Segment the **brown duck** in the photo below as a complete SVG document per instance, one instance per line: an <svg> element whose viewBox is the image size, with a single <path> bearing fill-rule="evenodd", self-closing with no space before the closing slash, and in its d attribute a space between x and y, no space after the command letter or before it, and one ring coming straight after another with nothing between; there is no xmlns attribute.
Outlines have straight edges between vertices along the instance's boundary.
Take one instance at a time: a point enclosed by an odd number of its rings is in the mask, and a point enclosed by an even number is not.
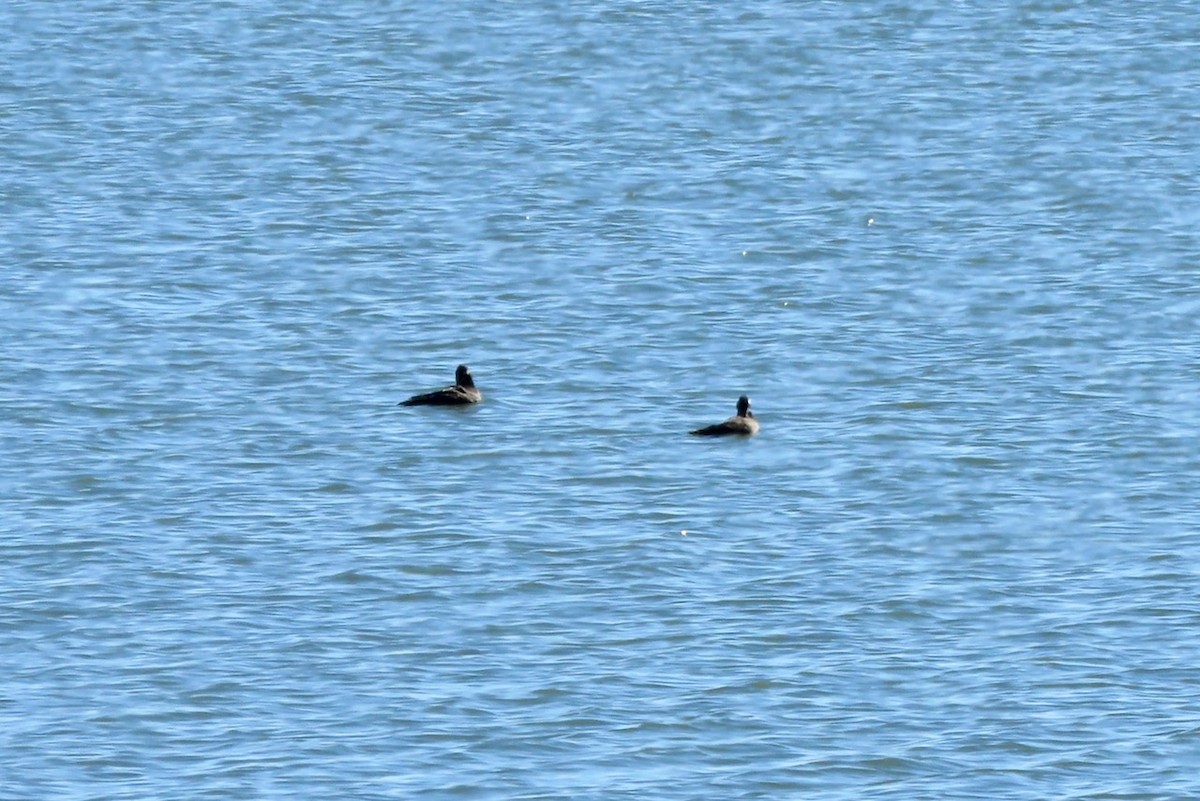
<svg viewBox="0 0 1200 801"><path fill-rule="evenodd" d="M456 370L454 385L449 387L426 393L413 396L397 405L407 406L428 405L464 405L476 403L482 400L482 393L476 387L472 376L467 365L459 365Z"/></svg>
<svg viewBox="0 0 1200 801"><path fill-rule="evenodd" d="M750 399L745 395L741 395L737 402L737 414L720 423L691 431L690 434L700 436L740 435L751 436L759 432L759 424L750 410Z"/></svg>

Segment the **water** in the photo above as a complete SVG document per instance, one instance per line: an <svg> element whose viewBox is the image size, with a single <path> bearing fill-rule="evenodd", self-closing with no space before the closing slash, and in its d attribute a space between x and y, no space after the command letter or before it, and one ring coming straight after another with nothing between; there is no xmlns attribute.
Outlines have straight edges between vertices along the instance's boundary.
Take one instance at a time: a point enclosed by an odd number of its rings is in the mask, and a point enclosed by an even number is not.
<svg viewBox="0 0 1200 801"><path fill-rule="evenodd" d="M1192 798L1200 794L1197 603L1200 386L1196 151L1200 151L1200 23L1185 5L1069 3L460 3L15 3L0 7L0 28L11 32L0 68L0 336L0 498L0 785L5 799L292 798L648 799ZM448 383L458 362L470 364L487 400L472 409L399 409L397 400ZM751 394L764 431L751 441L696 441L685 431L729 416L739 393Z"/></svg>

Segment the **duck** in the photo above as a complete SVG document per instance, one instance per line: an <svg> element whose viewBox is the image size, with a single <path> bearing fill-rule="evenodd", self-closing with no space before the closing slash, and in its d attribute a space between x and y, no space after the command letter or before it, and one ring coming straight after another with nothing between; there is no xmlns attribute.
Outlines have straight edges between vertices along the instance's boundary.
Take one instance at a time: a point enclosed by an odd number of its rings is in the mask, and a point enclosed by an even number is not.
<svg viewBox="0 0 1200 801"><path fill-rule="evenodd" d="M432 405L465 405L477 403L482 400L482 394L475 384L471 373L467 365L461 364L456 368L455 385L427 393L412 396L398 405L405 406Z"/></svg>
<svg viewBox="0 0 1200 801"><path fill-rule="evenodd" d="M750 399L745 395L741 395L737 402L737 414L720 423L691 431L690 435L703 436L711 436L734 435L751 436L757 434L761 428L750 409Z"/></svg>

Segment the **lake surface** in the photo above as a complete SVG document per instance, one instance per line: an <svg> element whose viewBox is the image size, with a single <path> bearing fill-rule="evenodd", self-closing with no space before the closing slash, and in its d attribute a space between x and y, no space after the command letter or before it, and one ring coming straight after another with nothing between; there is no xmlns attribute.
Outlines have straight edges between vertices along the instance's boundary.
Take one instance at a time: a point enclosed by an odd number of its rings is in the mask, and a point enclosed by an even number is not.
<svg viewBox="0 0 1200 801"><path fill-rule="evenodd" d="M1187 4L1050 2L423 2L8 2L0 6L0 176L0 795L13 801L147 799L1185 799L1200 796L1200 177L1200 19ZM469 363L486 399L472 408L398 408L407 395L449 384L456 364ZM763 431L751 440L701 440L686 432L729 416L740 393L750 394Z"/></svg>

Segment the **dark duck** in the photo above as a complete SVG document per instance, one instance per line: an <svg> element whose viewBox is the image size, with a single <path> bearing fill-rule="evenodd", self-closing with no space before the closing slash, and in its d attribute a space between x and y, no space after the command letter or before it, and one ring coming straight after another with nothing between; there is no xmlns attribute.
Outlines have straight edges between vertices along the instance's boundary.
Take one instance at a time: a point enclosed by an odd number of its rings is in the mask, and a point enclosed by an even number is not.
<svg viewBox="0 0 1200 801"><path fill-rule="evenodd" d="M759 432L759 424L750 410L750 400L746 395L742 395L737 402L737 414L720 423L691 431L690 434L700 436L712 436L735 435L750 436Z"/></svg>
<svg viewBox="0 0 1200 801"><path fill-rule="evenodd" d="M482 400L482 394L476 387L469 369L466 365L459 365L456 370L455 385L431 392L415 395L400 403L403 406L433 405L448 406L464 405L477 403Z"/></svg>

